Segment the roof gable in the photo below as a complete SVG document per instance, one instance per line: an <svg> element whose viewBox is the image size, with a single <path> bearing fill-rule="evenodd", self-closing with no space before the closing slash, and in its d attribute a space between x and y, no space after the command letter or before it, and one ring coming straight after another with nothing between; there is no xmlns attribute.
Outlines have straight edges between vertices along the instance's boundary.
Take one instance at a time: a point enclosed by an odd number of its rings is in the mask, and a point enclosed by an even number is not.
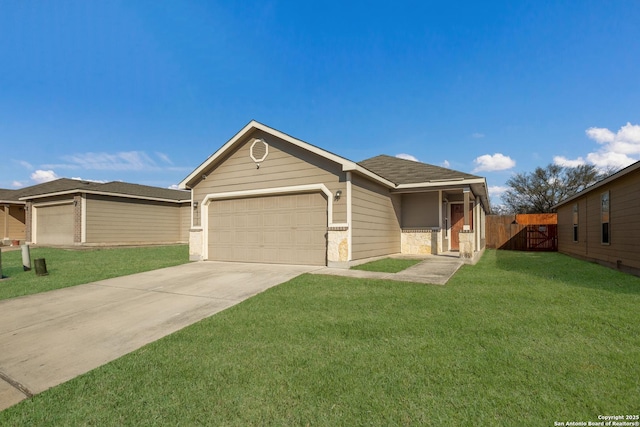
<svg viewBox="0 0 640 427"><path fill-rule="evenodd" d="M394 187L394 184L386 179L368 170L363 168L354 162L301 140L269 127L254 120L253 120L242 129L199 166L180 183L179 188L192 188L202 177L204 173L216 164L224 159L226 154L232 150L255 130L260 130L276 137L286 142L315 154L340 165L343 171L354 171L366 176L370 179L377 181L389 187Z"/></svg>

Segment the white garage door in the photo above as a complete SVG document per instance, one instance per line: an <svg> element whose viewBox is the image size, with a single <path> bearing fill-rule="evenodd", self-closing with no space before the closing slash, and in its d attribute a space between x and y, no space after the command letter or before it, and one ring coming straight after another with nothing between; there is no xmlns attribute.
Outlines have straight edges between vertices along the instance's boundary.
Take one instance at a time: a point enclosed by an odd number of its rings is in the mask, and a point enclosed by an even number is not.
<svg viewBox="0 0 640 427"><path fill-rule="evenodd" d="M225 261L321 265L326 265L327 200L321 193L308 193L239 199L221 200L211 202L209 209L208 259L212 260Z"/></svg>
<svg viewBox="0 0 640 427"><path fill-rule="evenodd" d="M74 244L74 207L72 203L67 204L41 207L36 207L36 244L63 245Z"/></svg>

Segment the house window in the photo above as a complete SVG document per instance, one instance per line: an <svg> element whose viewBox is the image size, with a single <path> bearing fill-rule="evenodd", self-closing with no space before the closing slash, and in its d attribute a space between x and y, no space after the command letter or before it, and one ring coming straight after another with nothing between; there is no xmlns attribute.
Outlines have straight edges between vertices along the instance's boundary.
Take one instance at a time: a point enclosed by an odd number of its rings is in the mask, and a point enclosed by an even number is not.
<svg viewBox="0 0 640 427"><path fill-rule="evenodd" d="M578 205L577 203L573 205L573 217L572 215L573 221L572 219L573 225L573 242L578 242Z"/></svg>
<svg viewBox="0 0 640 427"><path fill-rule="evenodd" d="M601 240L602 244L610 244L610 206L610 196L608 191L601 194Z"/></svg>

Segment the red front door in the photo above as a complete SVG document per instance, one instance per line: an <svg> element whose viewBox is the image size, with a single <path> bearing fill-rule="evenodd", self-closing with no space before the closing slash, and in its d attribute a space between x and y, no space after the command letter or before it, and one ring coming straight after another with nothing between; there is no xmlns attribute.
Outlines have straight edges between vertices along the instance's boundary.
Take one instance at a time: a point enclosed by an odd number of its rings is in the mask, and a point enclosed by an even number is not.
<svg viewBox="0 0 640 427"><path fill-rule="evenodd" d="M463 230L464 222L464 204L460 203L450 204L451 208L451 250L459 250L459 232ZM472 207L470 206L469 216L469 220L471 228L473 227L473 222Z"/></svg>

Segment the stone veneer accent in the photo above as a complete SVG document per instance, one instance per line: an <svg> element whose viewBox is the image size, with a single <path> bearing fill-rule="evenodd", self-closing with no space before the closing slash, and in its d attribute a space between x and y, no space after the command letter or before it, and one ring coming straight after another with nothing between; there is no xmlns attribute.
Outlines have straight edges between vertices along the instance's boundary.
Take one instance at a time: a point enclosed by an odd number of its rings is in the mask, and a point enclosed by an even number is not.
<svg viewBox="0 0 640 427"><path fill-rule="evenodd" d="M329 263L348 263L348 258L349 243L348 240L349 237L348 232L348 227L329 227L328 231L327 246L327 259Z"/></svg>
<svg viewBox="0 0 640 427"><path fill-rule="evenodd" d="M74 244L82 244L82 196L77 194L74 198Z"/></svg>
<svg viewBox="0 0 640 427"><path fill-rule="evenodd" d="M189 261L201 261L203 258L202 250L203 238L203 230L199 228L193 228L189 230Z"/></svg>
<svg viewBox="0 0 640 427"><path fill-rule="evenodd" d="M439 229L403 229L401 235L401 253L404 254L414 255L437 254L442 252L442 246L441 233Z"/></svg>
<svg viewBox="0 0 640 427"><path fill-rule="evenodd" d="M467 260L474 260L475 244L475 233L472 231L461 231L459 234L459 250L460 258Z"/></svg>

